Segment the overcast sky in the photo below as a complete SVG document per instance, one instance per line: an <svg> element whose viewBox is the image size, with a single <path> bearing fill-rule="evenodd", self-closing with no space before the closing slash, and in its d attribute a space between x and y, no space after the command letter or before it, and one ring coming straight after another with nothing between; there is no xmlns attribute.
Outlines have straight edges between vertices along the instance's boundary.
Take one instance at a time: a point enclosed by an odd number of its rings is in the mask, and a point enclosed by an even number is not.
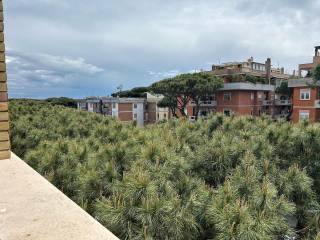
<svg viewBox="0 0 320 240"><path fill-rule="evenodd" d="M267 57L271 57L274 66L283 66L291 72L300 63L311 61L315 45L320 45L320 0L188 0L89 0L4 0L9 92L10 97L22 97L43 98L51 96L85 97L91 95L103 96L114 92L121 83L126 90L135 86L147 86L157 80L180 73L203 69L210 69L211 64L220 62L244 60L252 56L257 60L264 62Z"/></svg>

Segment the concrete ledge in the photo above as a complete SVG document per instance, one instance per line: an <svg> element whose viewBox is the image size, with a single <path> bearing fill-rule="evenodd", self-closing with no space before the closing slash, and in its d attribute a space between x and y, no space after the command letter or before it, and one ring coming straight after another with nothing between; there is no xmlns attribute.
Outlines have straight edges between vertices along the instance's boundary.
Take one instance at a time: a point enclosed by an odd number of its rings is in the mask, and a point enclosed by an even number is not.
<svg viewBox="0 0 320 240"><path fill-rule="evenodd" d="M13 153L11 159L0 161L0 240L61 240L65 239L88 240L113 240L118 238L116 237L82 209L20 159Z"/></svg>

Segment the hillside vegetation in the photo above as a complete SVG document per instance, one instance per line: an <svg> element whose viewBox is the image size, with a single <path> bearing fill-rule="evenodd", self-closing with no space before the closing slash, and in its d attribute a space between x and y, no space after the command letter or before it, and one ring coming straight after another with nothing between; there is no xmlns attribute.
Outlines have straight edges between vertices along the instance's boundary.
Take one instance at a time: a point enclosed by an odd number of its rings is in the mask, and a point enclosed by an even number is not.
<svg viewBox="0 0 320 240"><path fill-rule="evenodd" d="M13 151L76 202L121 239L285 239L296 236L302 239L316 239L320 226L319 200L320 194L320 125L276 123L264 118L211 116L207 121L200 120L194 124L184 120L175 120L141 128L131 124L124 124L106 117L37 101L16 100L10 102L11 136Z"/></svg>

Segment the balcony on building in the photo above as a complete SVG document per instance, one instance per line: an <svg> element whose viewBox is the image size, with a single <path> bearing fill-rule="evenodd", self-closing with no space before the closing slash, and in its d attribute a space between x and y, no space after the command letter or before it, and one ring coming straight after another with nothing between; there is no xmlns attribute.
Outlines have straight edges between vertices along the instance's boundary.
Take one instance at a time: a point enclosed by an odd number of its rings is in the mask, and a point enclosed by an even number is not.
<svg viewBox="0 0 320 240"><path fill-rule="evenodd" d="M291 106L292 104L292 100L288 99L286 100L275 100L275 105L278 106Z"/></svg>
<svg viewBox="0 0 320 240"><path fill-rule="evenodd" d="M263 100L262 103L263 106L270 106L274 105L274 101L272 100Z"/></svg>
<svg viewBox="0 0 320 240"><path fill-rule="evenodd" d="M215 100L207 100L205 101L200 101L200 107L213 107L217 106L217 101ZM196 106L196 103L193 101L191 101L190 104L190 106L194 106L192 107Z"/></svg>

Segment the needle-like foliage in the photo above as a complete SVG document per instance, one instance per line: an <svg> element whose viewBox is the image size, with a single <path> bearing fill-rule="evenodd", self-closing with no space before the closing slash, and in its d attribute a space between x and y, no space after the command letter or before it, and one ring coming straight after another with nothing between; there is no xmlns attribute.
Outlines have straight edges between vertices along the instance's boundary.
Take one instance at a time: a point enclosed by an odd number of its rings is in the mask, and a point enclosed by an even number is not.
<svg viewBox="0 0 320 240"><path fill-rule="evenodd" d="M54 105L41 101L15 100L10 102L11 138L13 151L67 195L118 236L122 239L261 239L320 239L320 125L304 123L295 125L284 122L273 122L265 117L258 118L234 116L226 117L219 114L191 123L184 119L176 119L140 128L134 124L123 123L111 118Z"/></svg>

